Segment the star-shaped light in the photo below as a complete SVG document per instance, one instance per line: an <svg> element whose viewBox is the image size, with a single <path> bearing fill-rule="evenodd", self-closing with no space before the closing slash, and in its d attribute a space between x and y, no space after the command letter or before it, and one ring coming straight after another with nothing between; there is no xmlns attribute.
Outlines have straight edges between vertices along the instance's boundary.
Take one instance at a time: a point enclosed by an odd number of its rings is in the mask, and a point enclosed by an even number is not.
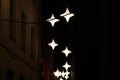
<svg viewBox="0 0 120 80"><path fill-rule="evenodd" d="M69 50L68 49L66 46L65 50L61 51L64 53L65 53L66 57L68 57L68 55L72 52Z"/></svg>
<svg viewBox="0 0 120 80"><path fill-rule="evenodd" d="M65 76L67 76L71 73L67 71L66 71L65 74Z"/></svg>
<svg viewBox="0 0 120 80"><path fill-rule="evenodd" d="M64 79L65 75L65 72L63 71L62 70L61 75Z"/></svg>
<svg viewBox="0 0 120 80"><path fill-rule="evenodd" d="M71 65L69 65L66 61L65 65L61 66L64 67L66 70L67 71L69 67L71 67Z"/></svg>
<svg viewBox="0 0 120 80"><path fill-rule="evenodd" d="M67 80L69 77L70 72L66 71L65 74L65 79Z"/></svg>
<svg viewBox="0 0 120 80"><path fill-rule="evenodd" d="M54 75L58 78L61 76L61 72L57 69L55 73L54 71Z"/></svg>
<svg viewBox="0 0 120 80"><path fill-rule="evenodd" d="M55 43L54 38L51 43L47 44L52 47L53 51L55 47L59 45Z"/></svg>
<svg viewBox="0 0 120 80"><path fill-rule="evenodd" d="M70 76L65 76L65 79L67 80L69 77Z"/></svg>
<svg viewBox="0 0 120 80"><path fill-rule="evenodd" d="M74 13L70 13L69 9L67 7L65 13L64 13L59 16L63 16L66 20L68 23L70 19L70 18L74 16Z"/></svg>
<svg viewBox="0 0 120 80"><path fill-rule="evenodd" d="M46 21L50 22L52 26L53 28L55 24L55 23L61 20L55 18L53 13L51 17L52 18L47 19Z"/></svg>
<svg viewBox="0 0 120 80"><path fill-rule="evenodd" d="M59 80L63 80L61 77Z"/></svg>

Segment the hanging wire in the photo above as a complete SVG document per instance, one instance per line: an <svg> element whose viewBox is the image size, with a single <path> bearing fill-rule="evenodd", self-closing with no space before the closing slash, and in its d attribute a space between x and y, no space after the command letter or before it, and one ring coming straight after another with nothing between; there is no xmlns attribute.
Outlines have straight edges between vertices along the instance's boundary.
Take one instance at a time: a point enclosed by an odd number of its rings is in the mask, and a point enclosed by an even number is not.
<svg viewBox="0 0 120 80"><path fill-rule="evenodd" d="M16 23L20 23L29 24L40 24L40 22L30 22L18 21L6 19L0 19L0 21L8 21Z"/></svg>

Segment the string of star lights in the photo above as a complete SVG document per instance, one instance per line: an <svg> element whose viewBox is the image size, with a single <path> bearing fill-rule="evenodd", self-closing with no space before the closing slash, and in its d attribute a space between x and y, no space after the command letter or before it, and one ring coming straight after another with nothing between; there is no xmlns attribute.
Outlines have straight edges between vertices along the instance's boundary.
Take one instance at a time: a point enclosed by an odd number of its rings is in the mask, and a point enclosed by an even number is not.
<svg viewBox="0 0 120 80"><path fill-rule="evenodd" d="M55 77L59 80L68 80L69 79L70 71L69 73L68 69L71 68L71 64L70 66L66 60L66 63L65 64L60 67L62 67L66 70L65 71L61 71L58 69L54 72L53 73ZM70 12L68 7L67 7L65 12L61 14L60 15L60 16L65 18L67 22L68 24L70 19L70 18L74 16L74 15L75 14ZM46 20L47 21L51 24L52 27L54 27L55 23L60 21L60 20L55 18L54 14L53 13L51 16L52 17ZM68 57L70 53L71 53L73 52L69 50L67 46L66 46L64 50L62 51L61 52L65 54L66 58ZM54 38L51 43L48 43L48 44L52 49L53 50L56 48L54 47L60 46L55 42Z"/></svg>

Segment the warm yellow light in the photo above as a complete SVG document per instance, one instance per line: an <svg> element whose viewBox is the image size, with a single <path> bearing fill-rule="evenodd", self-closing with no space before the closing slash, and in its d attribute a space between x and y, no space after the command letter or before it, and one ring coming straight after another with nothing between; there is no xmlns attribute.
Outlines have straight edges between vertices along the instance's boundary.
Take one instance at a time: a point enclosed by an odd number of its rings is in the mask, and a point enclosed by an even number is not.
<svg viewBox="0 0 120 80"><path fill-rule="evenodd" d="M69 65L66 61L65 65L62 66L66 69L66 72L70 66L71 67L71 65Z"/></svg>
<svg viewBox="0 0 120 80"><path fill-rule="evenodd" d="M51 43L47 44L52 47L53 51L57 45L58 46L59 45L55 43L54 38Z"/></svg>
<svg viewBox="0 0 120 80"><path fill-rule="evenodd" d="M55 23L61 20L55 18L53 13L51 17L52 18L47 19L46 21L50 22L52 26L53 28L55 24Z"/></svg>
<svg viewBox="0 0 120 80"><path fill-rule="evenodd" d="M63 16L66 20L68 23L70 19L70 18L74 16L74 13L70 13L69 9L67 7L65 13L64 13L59 16Z"/></svg>
<svg viewBox="0 0 120 80"><path fill-rule="evenodd" d="M62 51L66 56L67 58L68 56L71 52L72 51L68 50L67 46L64 51Z"/></svg>

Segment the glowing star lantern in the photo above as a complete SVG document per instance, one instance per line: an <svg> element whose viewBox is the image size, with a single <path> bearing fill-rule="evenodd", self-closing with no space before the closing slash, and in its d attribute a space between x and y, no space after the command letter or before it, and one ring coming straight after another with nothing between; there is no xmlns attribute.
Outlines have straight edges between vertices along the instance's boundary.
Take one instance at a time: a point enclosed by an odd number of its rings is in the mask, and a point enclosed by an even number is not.
<svg viewBox="0 0 120 80"><path fill-rule="evenodd" d="M65 65L62 66L66 69L66 72L70 66L71 68L71 65L68 65L67 61Z"/></svg>
<svg viewBox="0 0 120 80"><path fill-rule="evenodd" d="M61 20L55 18L53 13L51 17L52 18L47 19L46 21L50 22L52 26L53 28L55 24L55 23Z"/></svg>
<svg viewBox="0 0 120 80"><path fill-rule="evenodd" d="M66 75L65 78L66 80L70 77Z"/></svg>
<svg viewBox="0 0 120 80"><path fill-rule="evenodd" d="M63 71L62 70L61 75L64 79L65 75L65 72Z"/></svg>
<svg viewBox="0 0 120 80"><path fill-rule="evenodd" d="M68 57L68 56L71 52L72 51L68 50L67 46L64 51L61 52L65 53L66 57Z"/></svg>
<svg viewBox="0 0 120 80"><path fill-rule="evenodd" d="M61 75L61 72L57 69L56 73L55 71L54 74L58 79Z"/></svg>
<svg viewBox="0 0 120 80"><path fill-rule="evenodd" d="M47 44L52 47L53 51L57 45L58 46L59 45L55 43L54 38L51 43Z"/></svg>
<svg viewBox="0 0 120 80"><path fill-rule="evenodd" d="M65 76L67 76L71 73L67 71L66 71L65 74Z"/></svg>
<svg viewBox="0 0 120 80"><path fill-rule="evenodd" d="M71 14L68 8L67 7L65 13L64 13L59 16L62 16L67 20L65 21L69 22L70 18L74 16L74 14L72 12Z"/></svg>
<svg viewBox="0 0 120 80"><path fill-rule="evenodd" d="M63 80L61 77L59 80Z"/></svg>
<svg viewBox="0 0 120 80"><path fill-rule="evenodd" d="M69 77L70 72L66 71L65 74L65 79L67 80Z"/></svg>

